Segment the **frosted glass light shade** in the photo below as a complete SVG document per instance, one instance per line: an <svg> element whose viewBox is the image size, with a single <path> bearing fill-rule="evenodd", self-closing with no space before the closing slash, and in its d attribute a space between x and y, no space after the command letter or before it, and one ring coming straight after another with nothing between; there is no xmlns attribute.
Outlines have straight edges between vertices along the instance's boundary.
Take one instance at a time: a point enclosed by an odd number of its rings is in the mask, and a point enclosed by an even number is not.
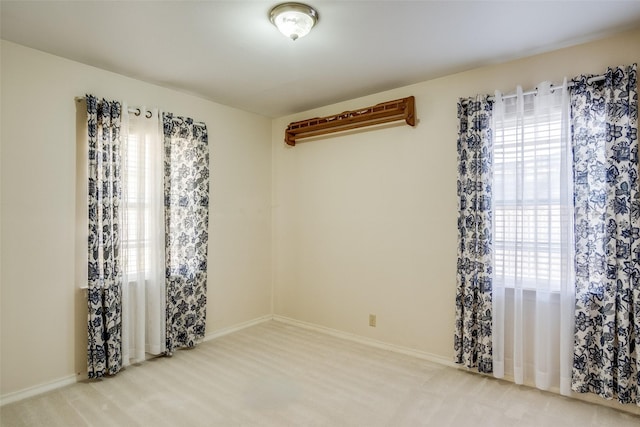
<svg viewBox="0 0 640 427"><path fill-rule="evenodd" d="M318 21L318 14L316 10L309 6L301 3L285 3L275 6L270 13L270 20L279 30L283 34L293 40L303 37L309 33L312 28Z"/></svg>

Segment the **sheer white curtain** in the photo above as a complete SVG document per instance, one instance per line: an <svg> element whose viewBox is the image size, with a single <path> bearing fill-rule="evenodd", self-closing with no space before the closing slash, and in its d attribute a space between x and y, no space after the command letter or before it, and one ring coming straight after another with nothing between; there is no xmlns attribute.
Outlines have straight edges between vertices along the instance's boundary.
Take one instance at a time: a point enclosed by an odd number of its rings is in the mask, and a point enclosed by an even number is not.
<svg viewBox="0 0 640 427"><path fill-rule="evenodd" d="M124 103L122 125L122 179L123 183L122 230L123 299L122 303L123 325L122 337L123 365L144 361L145 353L156 354L163 353L165 348L165 246L163 168L163 136L158 109L148 110L142 106L134 113L129 112Z"/></svg>
<svg viewBox="0 0 640 427"><path fill-rule="evenodd" d="M536 94L524 94L520 86L515 97L504 97L496 91L493 110L494 148L494 166L493 195L494 229L493 348L494 372L495 377L512 376L516 384L533 383L540 389L559 388L562 394L570 394L573 341L573 298L574 288L572 276L573 253L572 162L569 133L569 98L566 79L562 87L552 88L549 82L540 83Z"/></svg>

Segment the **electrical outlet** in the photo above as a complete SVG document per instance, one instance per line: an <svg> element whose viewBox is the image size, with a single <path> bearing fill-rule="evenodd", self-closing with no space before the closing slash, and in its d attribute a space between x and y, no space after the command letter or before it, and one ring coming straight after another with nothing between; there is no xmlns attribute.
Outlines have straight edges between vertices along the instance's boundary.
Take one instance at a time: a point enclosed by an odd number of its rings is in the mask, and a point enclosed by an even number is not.
<svg viewBox="0 0 640 427"><path fill-rule="evenodd" d="M376 327L376 315L374 314L370 314L369 317L369 326L374 327Z"/></svg>

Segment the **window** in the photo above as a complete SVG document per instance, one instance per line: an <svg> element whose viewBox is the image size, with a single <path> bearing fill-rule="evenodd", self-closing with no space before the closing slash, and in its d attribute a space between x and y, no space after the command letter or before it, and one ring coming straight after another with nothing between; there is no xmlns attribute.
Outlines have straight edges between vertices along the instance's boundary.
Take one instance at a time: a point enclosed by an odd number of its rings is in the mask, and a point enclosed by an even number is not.
<svg viewBox="0 0 640 427"><path fill-rule="evenodd" d="M144 176L146 168L150 161L150 153L145 148L139 134L132 134L128 135L123 156L123 183L124 213L125 223L123 227L122 239L123 251L127 254L126 259L127 263L124 267L127 274L133 277L144 270L144 264L139 255L142 249L148 242L147 237L149 230L142 229L146 222L143 218L148 207L148 202L144 196L150 191L145 186Z"/></svg>
<svg viewBox="0 0 640 427"><path fill-rule="evenodd" d="M129 283L147 283L153 270L162 269L164 254L164 221L162 177L163 173L162 153L163 147L160 135L157 115L154 111L152 118L130 114L127 121L123 121L122 171L122 244L124 273Z"/></svg>
<svg viewBox="0 0 640 427"><path fill-rule="evenodd" d="M558 96L549 95L547 100L538 99L536 95L524 95L519 107L515 97L503 100L503 113L495 117L493 201L494 223L494 277L506 287L520 286L526 289L546 288L559 291L562 276L563 216L569 211L563 188L568 179L563 177L564 140L562 128L563 108Z"/></svg>

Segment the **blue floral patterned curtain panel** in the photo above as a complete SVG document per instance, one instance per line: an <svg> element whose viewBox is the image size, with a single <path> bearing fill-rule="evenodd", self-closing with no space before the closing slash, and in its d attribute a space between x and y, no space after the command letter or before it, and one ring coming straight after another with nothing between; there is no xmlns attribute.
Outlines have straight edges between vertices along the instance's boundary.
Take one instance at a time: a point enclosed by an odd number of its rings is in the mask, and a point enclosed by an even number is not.
<svg viewBox="0 0 640 427"><path fill-rule="evenodd" d="M166 244L166 279L167 301L166 314L166 350L168 354L181 347L193 347L203 339L205 333L208 231L209 183L209 154L207 130L205 124L196 124L189 118L175 117L171 114L165 112L163 119L165 154L165 222Z"/></svg>
<svg viewBox="0 0 640 427"><path fill-rule="evenodd" d="M121 343L122 301L122 273L121 269L119 208L121 200L120 132L121 106L120 102L101 101L90 95L86 95L88 119L88 256L88 378L95 378L117 373L122 365Z"/></svg>
<svg viewBox="0 0 640 427"><path fill-rule="evenodd" d="M492 222L491 199L492 159L492 133L490 128L492 105L487 96L479 96L474 99L461 99L458 104L459 133L457 142L458 162L457 190L459 215L458 220L458 243L456 309L456 329L454 338L455 362L470 368L477 367L478 372L492 373L492 279L491 275L492 263Z"/></svg>
<svg viewBox="0 0 640 427"><path fill-rule="evenodd" d="M581 76L575 79L571 99L574 157L575 229L576 285L576 329L572 386L574 391L595 393L607 399L616 398L622 403L639 403L640 353L640 194L638 190L638 135L637 126L638 106L636 64L632 66L609 69L604 81L590 82L590 76Z"/></svg>

